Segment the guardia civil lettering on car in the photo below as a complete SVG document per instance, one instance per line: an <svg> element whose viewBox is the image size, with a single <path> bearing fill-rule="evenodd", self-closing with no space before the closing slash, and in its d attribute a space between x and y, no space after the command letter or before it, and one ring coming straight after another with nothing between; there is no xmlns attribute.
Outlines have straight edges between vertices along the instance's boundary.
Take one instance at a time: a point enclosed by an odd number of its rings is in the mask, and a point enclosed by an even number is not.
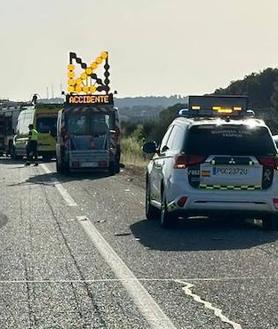
<svg viewBox="0 0 278 329"><path fill-rule="evenodd" d="M248 107L248 98L244 96L188 96L185 108L179 112L179 116L171 123L159 147L154 142L146 143L143 147L144 152L154 154L147 168L146 183L146 215L148 219L154 219L160 212L160 220L163 227L173 226L179 217L202 216L216 216L224 218L251 218L262 219L264 229L276 229L278 220L278 162L277 151L269 129L263 121L255 118L254 113Z"/></svg>

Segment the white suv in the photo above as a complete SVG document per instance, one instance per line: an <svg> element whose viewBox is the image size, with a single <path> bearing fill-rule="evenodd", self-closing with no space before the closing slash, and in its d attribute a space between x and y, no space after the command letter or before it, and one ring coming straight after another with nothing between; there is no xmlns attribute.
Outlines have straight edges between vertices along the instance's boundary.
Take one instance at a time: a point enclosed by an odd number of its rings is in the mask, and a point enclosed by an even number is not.
<svg viewBox="0 0 278 329"><path fill-rule="evenodd" d="M270 131L263 121L254 118L240 117L236 118L228 117L193 118L183 117L176 118L169 127L158 149L155 142L146 143L143 147L144 153L155 153L147 168L146 183L146 215L148 219L156 218L159 211L162 227L172 226L179 217L202 216L229 216L262 219L264 229L276 229L278 218L278 165L277 150L271 135Z"/></svg>

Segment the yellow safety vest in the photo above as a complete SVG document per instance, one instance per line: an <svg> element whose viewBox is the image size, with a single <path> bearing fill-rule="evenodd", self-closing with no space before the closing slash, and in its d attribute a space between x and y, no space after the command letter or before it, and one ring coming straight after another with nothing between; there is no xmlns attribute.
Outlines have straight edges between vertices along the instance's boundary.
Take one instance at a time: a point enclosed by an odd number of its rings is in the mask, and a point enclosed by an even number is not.
<svg viewBox="0 0 278 329"><path fill-rule="evenodd" d="M29 140L32 141L38 141L38 134L39 134L37 130L36 129L32 129L29 133Z"/></svg>

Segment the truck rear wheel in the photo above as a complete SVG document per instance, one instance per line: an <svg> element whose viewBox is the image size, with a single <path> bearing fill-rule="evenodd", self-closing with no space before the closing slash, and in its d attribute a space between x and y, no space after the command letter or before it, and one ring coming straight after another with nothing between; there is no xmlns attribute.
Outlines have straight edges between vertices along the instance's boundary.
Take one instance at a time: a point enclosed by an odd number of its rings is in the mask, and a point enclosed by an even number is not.
<svg viewBox="0 0 278 329"><path fill-rule="evenodd" d="M116 163L115 161L111 161L109 165L109 172L111 175L115 175L117 172Z"/></svg>
<svg viewBox="0 0 278 329"><path fill-rule="evenodd" d="M56 157L56 168L57 172L61 174L66 175L69 173L69 166L68 161L66 164L63 158L61 158L61 162L59 163L58 159Z"/></svg>
<svg viewBox="0 0 278 329"><path fill-rule="evenodd" d="M57 173L61 173L61 167L57 159L56 160L56 169Z"/></svg>

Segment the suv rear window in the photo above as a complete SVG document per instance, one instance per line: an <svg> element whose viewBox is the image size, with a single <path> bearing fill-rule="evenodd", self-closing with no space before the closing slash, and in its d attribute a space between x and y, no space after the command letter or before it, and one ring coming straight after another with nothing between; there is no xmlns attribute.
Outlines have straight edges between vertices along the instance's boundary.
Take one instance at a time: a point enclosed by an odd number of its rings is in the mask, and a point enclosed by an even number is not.
<svg viewBox="0 0 278 329"><path fill-rule="evenodd" d="M187 154L217 155L271 155L276 154L276 150L271 135L266 127L250 127L246 125L225 125L221 126L213 125L202 125L198 126L194 126L189 130L189 134L186 140L185 150Z"/></svg>

